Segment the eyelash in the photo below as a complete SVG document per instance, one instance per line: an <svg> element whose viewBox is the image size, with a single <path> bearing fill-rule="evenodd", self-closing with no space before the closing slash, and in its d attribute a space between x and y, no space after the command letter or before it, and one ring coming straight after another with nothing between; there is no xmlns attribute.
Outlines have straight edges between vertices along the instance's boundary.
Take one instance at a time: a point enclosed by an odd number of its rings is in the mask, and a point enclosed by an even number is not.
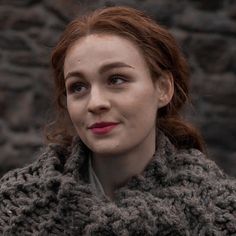
<svg viewBox="0 0 236 236"><path fill-rule="evenodd" d="M79 89L83 88L87 88L87 86L83 83L79 82L75 82L70 85L69 86L69 90L68 88L69 93L73 93L71 94L76 93L82 93L84 92L78 91L78 86L81 88Z"/></svg>
<svg viewBox="0 0 236 236"><path fill-rule="evenodd" d="M87 88L88 90L88 85L84 84L86 83L80 82L73 82L75 83L71 83L68 88L68 92L72 94L76 93L77 94L81 94L81 95L86 92ZM108 85L111 86L118 86L118 87L122 85L123 83L127 82L127 80L123 75L117 74L115 74L109 77L108 78ZM123 81L120 83L114 83L114 79L118 79ZM78 85L80 89L81 89L85 88L85 91L78 91Z"/></svg>
<svg viewBox="0 0 236 236"><path fill-rule="evenodd" d="M113 82L111 81L115 78L119 78L118 79L122 80L122 83L115 84L115 85L119 85L124 83L128 81L127 80L124 76L117 74L115 74L109 77L109 84Z"/></svg>

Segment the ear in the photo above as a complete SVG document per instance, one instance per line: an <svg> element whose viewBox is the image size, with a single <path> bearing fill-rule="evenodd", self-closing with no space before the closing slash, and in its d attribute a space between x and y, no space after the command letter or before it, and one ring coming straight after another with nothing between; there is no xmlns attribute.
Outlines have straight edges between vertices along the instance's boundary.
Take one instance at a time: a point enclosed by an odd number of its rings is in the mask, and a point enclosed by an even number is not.
<svg viewBox="0 0 236 236"><path fill-rule="evenodd" d="M173 96L174 92L174 81L172 73L168 72L165 72L163 75L156 80L157 95L158 103L158 108L160 108L166 106L171 100Z"/></svg>

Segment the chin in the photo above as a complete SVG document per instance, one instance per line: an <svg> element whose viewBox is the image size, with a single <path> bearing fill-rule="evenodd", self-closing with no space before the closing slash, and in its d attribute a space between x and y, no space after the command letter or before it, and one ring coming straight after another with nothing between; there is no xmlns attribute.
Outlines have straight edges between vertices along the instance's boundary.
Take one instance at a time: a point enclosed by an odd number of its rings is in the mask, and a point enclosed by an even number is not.
<svg viewBox="0 0 236 236"><path fill-rule="evenodd" d="M99 148L101 149L96 148L95 149L91 149L93 153L97 154L101 156L113 156L119 154L117 153L120 153L115 150L110 148Z"/></svg>
<svg viewBox="0 0 236 236"><path fill-rule="evenodd" d="M119 148L116 146L109 145L103 146L96 145L95 147L91 147L90 149L92 152L101 156L111 156L118 155L124 153L124 150L121 148Z"/></svg>

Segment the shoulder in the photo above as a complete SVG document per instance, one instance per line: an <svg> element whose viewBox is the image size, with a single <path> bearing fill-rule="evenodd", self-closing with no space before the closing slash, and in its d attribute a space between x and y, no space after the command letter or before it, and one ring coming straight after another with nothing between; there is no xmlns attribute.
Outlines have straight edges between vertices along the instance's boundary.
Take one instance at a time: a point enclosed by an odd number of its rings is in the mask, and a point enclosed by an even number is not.
<svg viewBox="0 0 236 236"><path fill-rule="evenodd" d="M236 233L236 182L235 178L229 176L220 169L214 161L209 159L201 152L195 149L190 149L188 150L180 150L170 157L168 161L171 171L169 179L175 187L174 188L182 193L183 199L180 201L183 201L189 213L188 218L200 223L204 226L205 229L211 229L216 232L220 232L223 235L231 233Z"/></svg>
<svg viewBox="0 0 236 236"><path fill-rule="evenodd" d="M44 175L46 170L48 169L50 165L54 165L59 164L62 154L63 156L64 150L58 145L56 145L52 144L42 148L37 154L36 156L36 160L32 163L20 168L18 168L11 170L4 175L0 180L0 189L1 189L8 186L8 187L13 186L16 184L22 184L27 183L38 180Z"/></svg>
<svg viewBox="0 0 236 236"><path fill-rule="evenodd" d="M168 163L171 174L170 175L175 181L181 185L191 186L193 190L197 192L207 190L212 193L213 192L222 191L224 188L224 192L236 193L236 179L228 175L212 160L207 157L202 153L198 150L194 149L187 150L180 150L170 157L169 158Z"/></svg>
<svg viewBox="0 0 236 236"><path fill-rule="evenodd" d="M36 160L32 163L22 168L15 169L10 171L3 176L0 181L0 234L4 227L4 229L10 224L10 220L16 217L22 218L24 214L27 214L27 211L40 207L40 202L43 198L46 205L46 200L45 200L50 193L47 190L47 185L52 185L53 179L60 177L60 171L61 159L60 155L64 155L61 149L54 145L49 145L41 150Z"/></svg>
<svg viewBox="0 0 236 236"><path fill-rule="evenodd" d="M169 158L168 162L172 169L174 169L180 172L183 170L188 174L191 175L196 175L203 178L208 178L212 177L217 178L223 178L227 177L227 176L215 162L207 157L207 156L198 150L196 149L183 149L179 150L173 155Z"/></svg>

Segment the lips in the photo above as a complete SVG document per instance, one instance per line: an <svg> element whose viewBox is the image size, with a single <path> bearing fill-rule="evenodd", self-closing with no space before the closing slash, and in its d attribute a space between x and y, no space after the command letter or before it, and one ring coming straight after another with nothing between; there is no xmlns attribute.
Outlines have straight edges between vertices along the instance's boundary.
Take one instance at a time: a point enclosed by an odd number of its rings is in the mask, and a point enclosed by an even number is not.
<svg viewBox="0 0 236 236"><path fill-rule="evenodd" d="M89 126L89 129L96 128L103 128L109 126L118 124L119 123L111 122L100 122L98 123L94 123L93 125Z"/></svg>
<svg viewBox="0 0 236 236"><path fill-rule="evenodd" d="M90 126L89 127L90 130L95 134L106 134L108 133L118 125L118 123L112 122L98 122L100 123L95 123Z"/></svg>

